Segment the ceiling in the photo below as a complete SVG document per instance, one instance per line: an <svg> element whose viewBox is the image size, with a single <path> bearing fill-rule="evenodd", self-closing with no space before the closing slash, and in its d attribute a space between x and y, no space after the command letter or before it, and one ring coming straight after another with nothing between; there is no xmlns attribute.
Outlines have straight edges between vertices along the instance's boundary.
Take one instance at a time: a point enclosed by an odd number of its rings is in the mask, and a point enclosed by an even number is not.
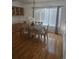
<svg viewBox="0 0 79 59"><path fill-rule="evenodd" d="M35 0L35 2L48 2L59 1L66 1L64 0ZM14 1L18 1L24 3L32 3L34 1L32 0L11 0Z"/></svg>

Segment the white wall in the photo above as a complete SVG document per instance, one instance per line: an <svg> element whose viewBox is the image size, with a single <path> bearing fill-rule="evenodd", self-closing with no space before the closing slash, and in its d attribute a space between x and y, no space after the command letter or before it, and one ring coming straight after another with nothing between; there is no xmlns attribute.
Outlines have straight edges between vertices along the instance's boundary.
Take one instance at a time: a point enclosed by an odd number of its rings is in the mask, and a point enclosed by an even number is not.
<svg viewBox="0 0 79 59"><path fill-rule="evenodd" d="M33 10L30 4L25 4L24 6L25 12L25 16L26 18L31 17L32 17L32 15L33 11L32 13Z"/></svg>

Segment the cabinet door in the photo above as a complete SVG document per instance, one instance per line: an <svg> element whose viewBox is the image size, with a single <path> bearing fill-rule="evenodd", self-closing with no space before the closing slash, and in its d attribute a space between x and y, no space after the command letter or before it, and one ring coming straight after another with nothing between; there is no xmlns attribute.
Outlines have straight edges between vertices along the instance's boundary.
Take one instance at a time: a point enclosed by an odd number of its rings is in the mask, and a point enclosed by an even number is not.
<svg viewBox="0 0 79 59"><path fill-rule="evenodd" d="M24 9L22 8L20 8L20 15L24 15Z"/></svg>
<svg viewBox="0 0 79 59"><path fill-rule="evenodd" d="M19 7L16 7L16 16L20 15L19 14Z"/></svg>

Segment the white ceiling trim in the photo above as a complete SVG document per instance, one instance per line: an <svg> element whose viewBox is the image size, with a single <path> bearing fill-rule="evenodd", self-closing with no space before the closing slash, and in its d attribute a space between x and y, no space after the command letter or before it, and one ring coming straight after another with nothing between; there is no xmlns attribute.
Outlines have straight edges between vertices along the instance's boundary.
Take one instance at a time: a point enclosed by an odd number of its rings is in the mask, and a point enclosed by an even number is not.
<svg viewBox="0 0 79 59"><path fill-rule="evenodd" d="M65 2L65 0L36 0L35 3L44 3L55 2ZM25 4L32 4L33 2L33 0L11 0L14 1L18 1Z"/></svg>

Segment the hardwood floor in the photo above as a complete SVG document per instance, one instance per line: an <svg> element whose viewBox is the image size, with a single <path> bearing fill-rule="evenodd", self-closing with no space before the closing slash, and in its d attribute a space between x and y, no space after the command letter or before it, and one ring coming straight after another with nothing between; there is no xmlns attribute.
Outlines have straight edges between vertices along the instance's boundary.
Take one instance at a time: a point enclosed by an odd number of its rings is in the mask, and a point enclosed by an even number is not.
<svg viewBox="0 0 79 59"><path fill-rule="evenodd" d="M22 37L18 35L20 34L16 33L11 33L13 34L12 37L12 59L59 59L57 58L56 49L56 39L58 39L57 36L58 35L52 34L53 35L49 34L49 42L45 44L46 43L42 43L44 42L39 39L32 39L34 38L27 39L27 37ZM61 38L60 37L60 39L61 39Z"/></svg>

